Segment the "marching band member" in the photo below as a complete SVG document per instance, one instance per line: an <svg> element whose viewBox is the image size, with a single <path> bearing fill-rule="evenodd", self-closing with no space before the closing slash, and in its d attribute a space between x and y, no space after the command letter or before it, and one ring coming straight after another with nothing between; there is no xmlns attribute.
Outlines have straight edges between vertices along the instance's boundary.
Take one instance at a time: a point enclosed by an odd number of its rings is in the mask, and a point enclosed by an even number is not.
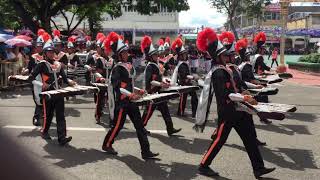
<svg viewBox="0 0 320 180"><path fill-rule="evenodd" d="M229 31L225 31L221 33L218 37L219 37L219 41L223 44L226 50L226 52L225 52L228 56L228 62L233 63L234 65L235 61L235 45L234 40L235 42L235 37L233 33Z"/></svg>
<svg viewBox="0 0 320 180"><path fill-rule="evenodd" d="M60 62L63 62L67 63L68 62L68 58L66 53L62 51L62 43L61 38L60 40L61 35L59 30L53 30L53 43L55 47L56 58L54 58ZM68 69L67 68L64 63L62 63L64 69Z"/></svg>
<svg viewBox="0 0 320 180"><path fill-rule="evenodd" d="M95 63L94 68L94 72L92 81L93 81L96 83L105 83L107 76L108 67L107 66L107 60L103 57L104 55L104 49L103 51L104 45L103 40L100 41L102 42L98 44L96 53L92 56ZM106 99L104 90L94 94L94 97L96 105L95 119L97 124L100 124L100 119L102 115L102 110L105 104L105 99Z"/></svg>
<svg viewBox="0 0 320 180"><path fill-rule="evenodd" d="M146 59L148 63L145 69L144 76L145 76L144 83L145 89L147 93L151 94L159 92L161 88L167 88L171 85L170 84L162 81L162 75L159 64L158 63L158 51L154 48L152 44L152 40L150 36L146 36L142 39L141 44L141 50L145 55ZM167 103L168 102L161 102L163 103L155 104L149 103L146 107L142 117L143 122L144 126L146 126L153 113L155 109L158 109L161 113L166 125L167 130L167 134L170 136L182 130L180 129L176 129L173 127L173 123L171 117Z"/></svg>
<svg viewBox="0 0 320 180"><path fill-rule="evenodd" d="M226 61L226 65L227 69L231 72L233 79L235 83L235 87L238 89L239 93L246 95L250 95L250 93L248 90L249 88L245 81L243 81L240 70L236 64L235 51L235 42L234 44L235 37L233 33L228 31L226 32L222 32L222 33L219 37L219 39L223 44L226 50L226 53L225 51L227 57ZM265 142L261 142L257 137L256 128L255 128L252 115L248 113L245 113L243 117L244 117L244 121L249 121L249 124L253 130L254 137L256 137L256 141L257 145L262 146L266 145L266 143ZM262 86L253 86L256 88L262 88ZM239 48L238 45L237 48Z"/></svg>
<svg viewBox="0 0 320 180"><path fill-rule="evenodd" d="M117 33L111 32L107 37L105 43L105 47L107 52L113 52L118 63L114 67L111 72L110 78L110 82L108 88L111 90L108 93L110 104L114 105L113 107L109 107L112 114L112 126L105 137L102 147L103 150L110 154L116 155L118 153L113 149L112 145L115 139L125 123L126 117L128 115L133 123L137 133L138 138L141 148L141 154L143 159L147 159L152 158L159 155L158 153L153 153L150 151L150 147L147 135L144 128L140 112L138 106L130 101L139 99L144 92L140 91L134 91L134 87L133 80L134 82L135 71L133 67L130 63L127 63L128 57L128 49L126 45L125 46Z"/></svg>
<svg viewBox="0 0 320 180"><path fill-rule="evenodd" d="M164 75L167 76L171 76L173 72L176 65L176 61L175 57L171 52L170 42L171 42L169 35L165 40L163 45L164 51L163 53L164 55L163 59L162 57L160 63L162 63L164 67Z"/></svg>
<svg viewBox="0 0 320 180"><path fill-rule="evenodd" d="M40 62L35 68L32 72L29 77L29 81L32 81L33 84L42 84L42 91L45 91L59 89L58 81L58 77L61 75L63 82L73 87L76 83L72 80L68 80L65 73L61 67L61 63L60 63L54 59L55 54L54 53L54 46L50 38L44 45L43 49L45 60ZM57 126L58 141L60 145L64 145L71 141L72 137L66 137L66 122L64 114L64 97L56 97L58 98L50 99L42 98L44 117L44 121L43 126L41 130L41 135L43 139L50 140L51 138L48 132L50 128L54 113L54 109L55 110ZM39 74L41 77L41 82L34 80Z"/></svg>
<svg viewBox="0 0 320 180"><path fill-rule="evenodd" d="M76 37L74 36L72 36L68 38L67 51L68 62L67 63L68 77L72 79L77 75L76 72L76 68L79 66L83 66L82 62L76 54L77 49L76 48L74 45L75 41L76 41Z"/></svg>
<svg viewBox="0 0 320 180"><path fill-rule="evenodd" d="M239 65L239 69L241 72L242 79L248 84L248 83L255 88L259 89L263 88L262 83L254 77L254 70L253 66L250 62L250 57L249 59L250 54L251 53L247 52L247 43L248 43L246 39L240 39L236 44L236 49L238 53L242 63ZM259 95L254 98L259 102L263 102L267 103L268 101L268 96L264 95ZM272 123L273 122L267 119L263 118L259 120L263 123L268 124ZM261 58L263 58L262 55Z"/></svg>
<svg viewBox="0 0 320 180"><path fill-rule="evenodd" d="M197 69L199 66L199 57L197 49L192 45L190 46L189 47L189 53L188 51L191 67L191 73L197 73Z"/></svg>
<svg viewBox="0 0 320 180"><path fill-rule="evenodd" d="M86 50L86 38L81 36L78 36L75 41L76 48L76 52L81 53L85 52Z"/></svg>
<svg viewBox="0 0 320 180"><path fill-rule="evenodd" d="M254 69L254 73L261 75L265 73L265 71L269 71L272 69L264 63L264 59L263 56L265 52L265 48L264 45L266 41L266 36L264 32L260 32L255 36L254 41L255 45L256 43L256 53L254 57L251 62L252 65Z"/></svg>
<svg viewBox="0 0 320 180"><path fill-rule="evenodd" d="M92 47L91 36L87 36L85 37L86 41L86 51L84 52L88 53L92 53Z"/></svg>
<svg viewBox="0 0 320 180"><path fill-rule="evenodd" d="M96 36L96 43L95 41L97 51L93 51L90 53L89 54L87 58L86 65L84 66L87 71L86 76L86 81L89 82L93 79L91 79L92 75L93 70L94 71L96 63L95 60L94 56L97 52L99 48L101 51L99 52L103 51L101 49L103 42L105 39L105 35L102 33L98 33Z"/></svg>
<svg viewBox="0 0 320 180"><path fill-rule="evenodd" d="M175 61L172 54L168 54L168 56L166 52L167 50L165 44L167 44L167 47L169 43L167 42L166 43L162 40L164 39L159 39L158 43L159 47L158 48L159 56L158 60L159 59L158 64L162 75L165 76L171 76L175 66ZM168 38L167 36L167 41L170 41Z"/></svg>
<svg viewBox="0 0 320 180"><path fill-rule="evenodd" d="M172 44L172 48L178 56L177 57L178 61L179 61L177 66L175 68L171 81L171 85L176 85L176 83L183 86L187 86L192 85L190 80L197 80L197 78L195 75L191 75L189 66L187 62L187 51L184 47L183 45L183 41L179 38L177 38ZM193 91L193 92L188 93L191 97L192 115L192 117L195 117L198 103L198 98L196 92ZM177 115L180 116L184 116L184 113L188 94L184 94L181 95Z"/></svg>
<svg viewBox="0 0 320 180"><path fill-rule="evenodd" d="M28 63L27 69L23 70L22 73L23 74L30 74L34 69L38 63L42 60L43 60L42 51L42 47L44 43L44 38L45 38L49 38L47 33L42 29L39 29L37 33L38 37L36 41L36 45L34 49L34 54L31 55L30 60ZM40 126L40 117L42 113L42 106L38 93L40 93L41 89L42 88L36 85L33 85L32 91L33 97L33 99L35 103L35 108L34 115L32 119L32 121L33 125L38 126ZM42 77L38 76L37 75L36 79L40 79ZM45 37L44 36L45 32L46 33Z"/></svg>
<svg viewBox="0 0 320 180"><path fill-rule="evenodd" d="M220 43L216 34L212 29L206 28L198 34L197 43L198 49L204 52L208 52L212 58L213 66L206 78L209 87L210 87L208 91L202 91L201 97L207 97L200 100L201 103L199 107L203 107L204 111L210 111L207 109L208 97L212 97L214 92L217 104L218 122L218 126L215 132L213 140L202 160L199 167L199 173L208 176L216 176L219 174L212 170L209 166L224 144L232 128L234 128L241 138L251 161L255 177L258 178L263 175L271 172L275 170L275 168L265 168L264 163L257 145L256 140L253 134L254 130L248 125L249 121L243 121L243 117L245 113L236 110L235 106L237 101L244 101L254 105L256 102L252 96L239 94L236 87L229 70L225 67L227 58L226 56L225 49L221 43ZM200 114L206 116L207 113L202 110ZM209 95L204 96L203 93L207 94ZM197 119L198 117L198 111L197 113Z"/></svg>

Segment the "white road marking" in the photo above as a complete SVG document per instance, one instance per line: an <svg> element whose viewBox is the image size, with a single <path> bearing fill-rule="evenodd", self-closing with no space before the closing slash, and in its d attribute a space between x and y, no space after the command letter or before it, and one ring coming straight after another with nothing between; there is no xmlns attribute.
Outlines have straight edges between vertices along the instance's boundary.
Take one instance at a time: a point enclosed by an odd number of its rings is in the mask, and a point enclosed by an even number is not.
<svg viewBox="0 0 320 180"><path fill-rule="evenodd" d="M109 129L101 128L91 128L75 127L67 127L67 130L74 131L90 131L103 132L107 132L108 130ZM2 128L9 129L27 129L34 130L38 130L42 129L40 127L30 126L22 126L11 125L7 125L2 127ZM165 130L147 130L150 131L151 133L158 134L165 134L168 132ZM56 129L56 127L52 127L51 129ZM123 129L125 130L123 131L131 131L129 130Z"/></svg>

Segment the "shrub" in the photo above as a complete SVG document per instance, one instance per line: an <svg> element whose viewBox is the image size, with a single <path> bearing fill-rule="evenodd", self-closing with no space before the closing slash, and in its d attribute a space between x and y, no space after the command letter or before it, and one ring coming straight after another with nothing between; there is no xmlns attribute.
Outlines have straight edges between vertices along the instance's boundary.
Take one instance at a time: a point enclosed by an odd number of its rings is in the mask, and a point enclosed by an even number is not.
<svg viewBox="0 0 320 180"><path fill-rule="evenodd" d="M300 57L298 61L301 62L316 63L320 63L320 53L312 53L314 54L310 54L305 56Z"/></svg>

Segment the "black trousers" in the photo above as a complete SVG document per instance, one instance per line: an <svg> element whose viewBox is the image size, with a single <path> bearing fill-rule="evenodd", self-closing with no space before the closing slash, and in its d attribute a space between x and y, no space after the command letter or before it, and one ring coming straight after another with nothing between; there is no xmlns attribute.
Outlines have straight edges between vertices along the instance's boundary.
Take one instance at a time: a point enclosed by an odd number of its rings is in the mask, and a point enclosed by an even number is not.
<svg viewBox="0 0 320 180"><path fill-rule="evenodd" d="M172 120L167 103L168 102L161 102L163 103L155 104L151 104L147 105L145 110L144 111L142 118L143 122L143 125L146 126L153 113L155 109L157 109L161 112L164 122L165 120L166 127L168 132L172 130L173 130L173 124Z"/></svg>
<svg viewBox="0 0 320 180"><path fill-rule="evenodd" d="M38 105L35 100L35 95L33 90L32 90L33 98L35 105L35 107L33 119L38 119L36 120L40 121L42 114L42 109L43 109L42 105ZM33 87L31 88L33 89Z"/></svg>
<svg viewBox="0 0 320 180"><path fill-rule="evenodd" d="M220 150L225 143L232 128L234 128L242 140L251 162L252 166L254 170L264 167L264 163L256 142L256 138L254 133L254 129L249 125L250 121L242 120L247 116L242 112L238 112L239 116L233 116L238 118L236 119L223 119L223 117L218 117L218 126L215 132L213 140L203 158L201 162L201 166L209 166Z"/></svg>
<svg viewBox="0 0 320 180"><path fill-rule="evenodd" d="M138 106L132 103L129 103L121 107L119 107L116 103L116 106L114 112L114 118L112 122L111 120L111 129L110 129L105 137L102 147L111 147L114 142L114 140L117 136L120 131L123 127L126 119L127 114L128 115L132 122L136 130L137 135L140 145L142 153L146 153L150 151L150 147L146 132L145 133L143 123L142 121L140 112Z"/></svg>
<svg viewBox="0 0 320 180"><path fill-rule="evenodd" d="M278 63L276 59L272 59L271 68L272 68L275 61L276 64L278 68Z"/></svg>
<svg viewBox="0 0 320 180"><path fill-rule="evenodd" d="M251 130L252 129L253 136L256 138L257 138L257 134L253 119L253 116L251 114L247 113L243 113L244 115L242 119L243 121L247 121L248 123L248 127L249 125Z"/></svg>
<svg viewBox="0 0 320 180"><path fill-rule="evenodd" d="M186 107L186 103L188 95L192 96L191 97L192 114L192 116L195 116L196 114L196 112L198 104L198 99L197 95L195 91L193 91L193 92L181 94L180 99L179 106L177 114L180 115L184 115L185 107Z"/></svg>
<svg viewBox="0 0 320 180"><path fill-rule="evenodd" d="M40 105L37 105L36 103L35 108L33 119L35 119L39 121L40 121L42 112L42 108L44 108Z"/></svg>
<svg viewBox="0 0 320 180"><path fill-rule="evenodd" d="M47 100L48 99L43 99L43 105L44 119L43 126L41 130L41 131L43 134L48 133L49 130L51 125L52 120L54 115L54 111L55 111L56 117L57 130L58 138L58 142L66 137L66 122L64 114L65 109L64 98L62 97L58 97L53 99Z"/></svg>
<svg viewBox="0 0 320 180"><path fill-rule="evenodd" d="M106 99L105 94L105 92L104 91L100 91L100 92L94 94L94 101L96 105L95 117L99 119L100 119L100 118L102 115L102 110L105 104Z"/></svg>
<svg viewBox="0 0 320 180"><path fill-rule="evenodd" d="M91 77L91 72L89 71L87 71L85 75L86 85L90 85Z"/></svg>

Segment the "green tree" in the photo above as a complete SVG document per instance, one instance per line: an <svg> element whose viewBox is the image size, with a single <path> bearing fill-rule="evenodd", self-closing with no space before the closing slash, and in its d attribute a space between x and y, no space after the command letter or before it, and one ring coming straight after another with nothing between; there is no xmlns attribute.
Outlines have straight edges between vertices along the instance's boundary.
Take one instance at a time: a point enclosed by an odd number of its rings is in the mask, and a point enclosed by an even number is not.
<svg viewBox="0 0 320 180"><path fill-rule="evenodd" d="M257 20L257 27L260 28L262 21L265 21L264 14L264 7L265 7L270 4L271 4L271 0L258 0L254 1L250 0L244 0L245 6L246 4L245 13L246 13L248 17L256 18Z"/></svg>
<svg viewBox="0 0 320 180"><path fill-rule="evenodd" d="M21 29L23 25L22 24L19 17L16 15L15 11L12 6L11 6L4 1L5 0L0 0L0 27L4 27L9 29L18 30L16 29Z"/></svg>
<svg viewBox="0 0 320 180"><path fill-rule="evenodd" d="M159 5L166 6L169 10L173 11L177 11L186 10L189 8L187 0L156 0L152 1L142 0L95 0L30 0L0 0L0 6L7 5L11 7L15 14L16 21L35 32L39 28L41 27L48 31L51 31L51 26L52 18L67 11L71 9L75 15L73 21L77 16L76 20L78 20L77 24L87 18L89 22L90 29L93 30L96 28L99 28L99 24L101 21L101 15L106 12L111 14L114 17L119 16L122 4L128 4L139 12L143 14L150 14L159 11ZM2 18L8 19L11 17L7 15ZM74 28L70 26L69 29L70 31Z"/></svg>
<svg viewBox="0 0 320 180"><path fill-rule="evenodd" d="M250 17L254 17L259 19L263 18L263 5L267 5L270 4L270 0L209 0L212 6L212 7L216 8L219 12L224 13L228 16L228 22L232 31L233 31L237 40L239 39L238 33L237 33L235 25L235 19L236 15L241 13L245 13Z"/></svg>
<svg viewBox="0 0 320 180"><path fill-rule="evenodd" d="M211 6L215 8L221 13L225 13L227 16L230 27L236 38L238 41L238 34L235 27L235 23L234 19L237 11L240 12L241 10L241 5L242 5L241 1L237 0L209 0L211 4Z"/></svg>

